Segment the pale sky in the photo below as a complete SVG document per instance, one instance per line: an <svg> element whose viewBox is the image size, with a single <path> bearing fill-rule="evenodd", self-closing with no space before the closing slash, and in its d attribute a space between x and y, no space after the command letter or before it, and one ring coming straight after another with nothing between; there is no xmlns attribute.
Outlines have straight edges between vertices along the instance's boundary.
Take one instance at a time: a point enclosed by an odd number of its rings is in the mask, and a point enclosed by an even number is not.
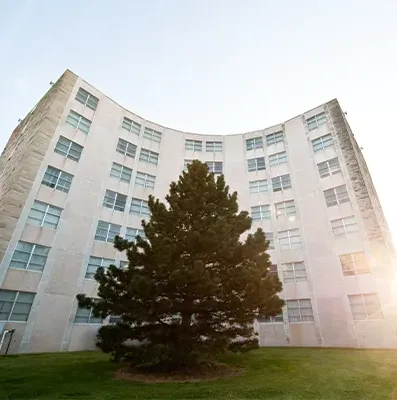
<svg viewBox="0 0 397 400"><path fill-rule="evenodd" d="M393 235L397 238L397 209L394 205L395 197L393 160L397 157L396 149L397 83L397 0L278 0L50 0L0 0L0 149L4 147L12 130L48 89L50 80L54 81L68 68L130 110L149 120L178 129L193 132L223 134L244 132L263 128L282 122L331 99L338 98L365 156Z"/></svg>

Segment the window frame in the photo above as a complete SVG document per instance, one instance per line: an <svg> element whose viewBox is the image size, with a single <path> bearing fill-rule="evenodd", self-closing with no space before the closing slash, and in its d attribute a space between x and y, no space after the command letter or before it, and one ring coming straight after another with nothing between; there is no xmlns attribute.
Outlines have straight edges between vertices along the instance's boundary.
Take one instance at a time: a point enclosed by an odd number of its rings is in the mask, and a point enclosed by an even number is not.
<svg viewBox="0 0 397 400"><path fill-rule="evenodd" d="M287 163L288 162L286 150L281 152L274 153L270 155L269 154L268 160L269 164L269 168L276 167Z"/></svg>
<svg viewBox="0 0 397 400"><path fill-rule="evenodd" d="M112 211L117 211L124 212L127 202L127 196L121 193L108 189L106 189L102 206L105 207L114 210Z"/></svg>
<svg viewBox="0 0 397 400"><path fill-rule="evenodd" d="M223 152L223 142L221 141L207 141L205 142L206 148L206 152L213 152L211 153Z"/></svg>
<svg viewBox="0 0 397 400"><path fill-rule="evenodd" d="M271 213L270 204L263 204L259 205L253 206L251 208L251 217L253 221L271 220Z"/></svg>
<svg viewBox="0 0 397 400"><path fill-rule="evenodd" d="M113 224L109 222L101 220L99 220L97 226L95 233L94 240L109 243L113 243L114 241L115 236L120 236L121 226L116 224ZM106 232L105 236L98 234L105 232ZM105 229L105 225L106 223L107 227ZM105 237L105 240L101 239Z"/></svg>
<svg viewBox="0 0 397 400"><path fill-rule="evenodd" d="M282 263L282 269L283 279L284 283L291 283L306 282L308 277L307 276L307 271L304 262L302 261L297 262L295 261L295 262ZM303 270L304 274L302 272Z"/></svg>
<svg viewBox="0 0 397 400"><path fill-rule="evenodd" d="M73 324L89 324L102 325L104 320L103 318L93 316L93 307L92 307L88 309L85 307L81 307L77 306L76 312L74 317ZM87 312L88 310L88 318L87 322L83 322L81 321L77 322L76 319L79 318L86 318L85 314L82 316L78 316L79 311L82 312ZM94 299L94 301L99 301L99 299ZM95 322L92 321L95 320ZM96 322L99 321L101 322Z"/></svg>
<svg viewBox="0 0 397 400"><path fill-rule="evenodd" d="M346 277L353 276L370 274L371 272L370 264L367 257L366 253L363 251L357 252L341 254L338 256L340 263L343 276ZM358 266L364 263L364 267L360 267Z"/></svg>
<svg viewBox="0 0 397 400"><path fill-rule="evenodd" d="M383 320L384 316L381 302L377 293L361 293L359 294L352 294L348 295L348 299L350 307L352 317L353 321ZM357 306L359 305L364 306L366 318L356 318L357 314L364 314L356 312L356 316L352 306ZM372 305L368 301L369 296L376 298L376 302L378 307L377 311L369 313L368 308ZM358 299L359 297L362 301L362 304L356 303L352 305L352 298ZM378 317L370 317L377 314L379 314Z"/></svg>
<svg viewBox="0 0 397 400"><path fill-rule="evenodd" d="M256 172L264 170L266 170L266 164L265 157L263 156L261 157L259 157L247 159L247 164L248 172Z"/></svg>
<svg viewBox="0 0 397 400"><path fill-rule="evenodd" d="M153 151L148 149L142 148L141 148L139 156L139 161L147 163L158 166L159 153Z"/></svg>
<svg viewBox="0 0 397 400"><path fill-rule="evenodd" d="M287 200L280 202L275 203L276 218L278 219L279 218L284 217L288 219L292 216L296 216L297 215L296 206L293 198L292 200Z"/></svg>
<svg viewBox="0 0 397 400"><path fill-rule="evenodd" d="M36 293L32 292L13 290L4 289L0 289L0 321L5 322L24 322L28 321L30 315L31 309L35 299ZM24 315L25 317L21 319L14 319L13 316L15 310L18 303L20 304L29 305L27 313L20 312L14 314L18 315ZM27 302L18 302L20 294L26 295L30 295L31 299L31 303ZM1 295L11 293L16 294L12 300L9 299L7 300ZM11 309L7 312L3 310L7 309L4 304L11 303L12 302ZM1 317L2 314L6 315L8 313L7 319Z"/></svg>
<svg viewBox="0 0 397 400"><path fill-rule="evenodd" d="M266 239L269 243L268 250L274 250L276 249L275 244L276 246L276 238L273 232L265 232L265 235Z"/></svg>
<svg viewBox="0 0 397 400"><path fill-rule="evenodd" d="M202 152L202 141L198 140L190 139L185 139L185 150L196 152Z"/></svg>
<svg viewBox="0 0 397 400"><path fill-rule="evenodd" d="M144 130L143 137L151 141L156 143L160 143L162 138L162 134L161 132L154 129L153 128L145 127Z"/></svg>
<svg viewBox="0 0 397 400"><path fill-rule="evenodd" d="M145 218L150 218L151 213L149 208L148 201L134 197L132 197L130 204L129 214L134 215ZM133 207L135 207L134 211ZM146 210L145 211L145 212L142 211Z"/></svg>
<svg viewBox="0 0 397 400"><path fill-rule="evenodd" d="M281 129L281 131L274 132L272 133L266 134L265 138L266 140L266 145L268 146L275 145L278 143L284 143L284 133Z"/></svg>
<svg viewBox="0 0 397 400"><path fill-rule="evenodd" d="M342 173L341 168L338 157L334 157L334 158L329 159L319 163L317 165L318 170L320 178L322 179L336 175Z"/></svg>
<svg viewBox="0 0 397 400"><path fill-rule="evenodd" d="M95 279L94 277L98 268L102 268L106 269L107 268L111 265L115 265L115 260L113 259L106 258L94 256L90 256L86 267L85 279L93 280ZM96 260L100 260L99 264L96 264L92 261ZM90 269L90 267L95 267L94 273L90 271L94 268Z"/></svg>
<svg viewBox="0 0 397 400"><path fill-rule="evenodd" d="M354 215L350 215L350 216L335 219L330 221L332 230L334 237L336 240L340 238L341 235L345 238L349 238L353 236L359 236L360 232L360 231L357 220ZM351 226L355 226L356 228L357 229L349 232L346 228ZM336 236L335 232L335 229L341 229L339 228L343 228L343 233L338 233ZM339 221L343 222L342 223L342 225L335 226L335 223ZM346 220L351 220L355 222L353 223L346 224Z"/></svg>
<svg viewBox="0 0 397 400"><path fill-rule="evenodd" d="M135 179L135 186L140 186L146 189L147 188L153 189L155 186L155 181L156 177L153 175L139 171L138 170ZM143 184L137 183L137 181L141 182L141 181L145 182ZM153 178L152 180L147 178ZM150 185L147 184L149 181Z"/></svg>
<svg viewBox="0 0 397 400"><path fill-rule="evenodd" d="M132 174L133 170L130 168L118 163L114 162L112 162L112 164L110 172L110 177L116 179L121 182L130 183L132 178Z"/></svg>
<svg viewBox="0 0 397 400"><path fill-rule="evenodd" d="M61 191L65 193L69 193L74 176L73 175L50 165L48 165L40 185L44 185L53 189ZM57 178L54 184L48 179L48 175ZM60 185L59 183L61 181L69 184L68 188L66 184ZM45 179L47 175L47 180Z"/></svg>
<svg viewBox="0 0 397 400"><path fill-rule="evenodd" d="M314 153L324 150L328 148L334 147L334 141L333 137L331 133L327 134L314 139L311 141ZM326 145L325 146L326 143L331 143ZM320 145L321 143L321 146L317 146Z"/></svg>
<svg viewBox="0 0 397 400"><path fill-rule="evenodd" d="M129 241L129 242L133 241L132 242L136 243L137 239L137 236L140 236L143 240L147 240L146 239L145 233L143 229L135 228L131 227L127 227L126 230L124 237L124 239Z"/></svg>
<svg viewBox="0 0 397 400"><path fill-rule="evenodd" d="M275 192L283 192L284 190L291 189L292 187L291 178L289 173L277 176L272 178L272 191Z"/></svg>
<svg viewBox="0 0 397 400"><path fill-rule="evenodd" d="M350 200L347 187L344 183L335 187L330 188L323 191L324 195L325 201L327 208L338 206L345 203L350 203Z"/></svg>
<svg viewBox="0 0 397 400"><path fill-rule="evenodd" d="M269 187L268 180L266 179L259 179L261 180L249 181L249 186L250 194L257 194L264 193L268 193L269 189Z"/></svg>
<svg viewBox="0 0 397 400"><path fill-rule="evenodd" d="M286 301L287 308L288 322L291 323L314 323L314 314L313 307L310 297L309 299L305 298L303 299L291 299ZM302 314L302 310L305 309L309 309L309 307L308 306L302 307L301 304L303 302L309 302L311 313L312 314L304 315ZM299 315L290 315L290 311L292 311L293 310L297 310L299 311ZM298 307L291 307L291 302L297 302ZM295 320L297 318L300 320Z"/></svg>
<svg viewBox="0 0 397 400"><path fill-rule="evenodd" d="M142 125L137 122L125 116L123 118L122 124L121 128L129 132L136 134L138 137L140 134L141 126Z"/></svg>
<svg viewBox="0 0 397 400"><path fill-rule="evenodd" d="M302 248L302 242L299 228L294 228L296 229L291 229L280 231L278 233L278 240L280 252L282 250L289 250L298 249ZM284 243L287 238L288 240L288 246L285 245L281 243L282 239ZM294 238L299 238L299 240L297 241L291 240Z"/></svg>
<svg viewBox="0 0 397 400"><path fill-rule="evenodd" d="M136 155L137 147L138 146L124 139L120 138L119 137L116 147L116 152L130 158L135 159Z"/></svg>
<svg viewBox="0 0 397 400"><path fill-rule="evenodd" d="M48 259L49 251L52 249L48 246L45 246L34 243L19 240L13 252L12 257L9 263L8 268L24 270L38 272L42 273L44 270ZM17 258L17 257L22 255L28 255L28 258L24 266L25 261ZM43 261L42 263L33 262L31 261L39 259ZM32 265L39 266L39 268L35 268L29 267ZM24 265L23 267L17 266L15 264ZM29 251L27 251L26 247L31 247Z"/></svg>
<svg viewBox="0 0 397 400"><path fill-rule="evenodd" d="M92 122L92 121L86 118L80 114L75 111L71 109L67 117L66 118L66 123L74 127L76 129L74 130L79 130L86 134L88 134L90 130ZM72 122L76 120L76 123ZM84 127L84 129L81 128Z"/></svg>
<svg viewBox="0 0 397 400"><path fill-rule="evenodd" d="M54 149L54 152L71 160L77 162L80 160L82 153L84 147L73 141L61 135L60 135ZM74 153L79 155L78 156L74 156L72 152L76 152ZM66 148L66 151L60 147L63 146Z"/></svg>
<svg viewBox="0 0 397 400"><path fill-rule="evenodd" d="M210 172L214 173L216 175L222 175L223 173L223 162L221 161L207 161L205 162ZM220 165L220 170L219 168Z"/></svg>
<svg viewBox="0 0 397 400"><path fill-rule="evenodd" d="M94 111L96 111L99 102L99 98L96 97L86 90L84 88L80 87L77 92L76 95L75 100ZM85 101L84 99L78 97L80 93L83 97L85 96L87 97Z"/></svg>
<svg viewBox="0 0 397 400"><path fill-rule="evenodd" d="M309 132L318 128L322 125L327 123L328 121L326 113L324 111L306 119L306 124L308 128Z"/></svg>
<svg viewBox="0 0 397 400"><path fill-rule="evenodd" d="M264 147L263 137L261 136L256 136L258 137L249 138L245 140L246 144L246 151L249 151L257 149L263 149Z"/></svg>
<svg viewBox="0 0 397 400"><path fill-rule="evenodd" d="M56 230L58 226L63 209L59 207L54 206L48 203L46 203L36 200L34 201L28 215L27 219L27 223L30 224L41 227L47 227ZM45 220L48 215L51 217L57 217L56 223L51 223ZM38 213L43 213L43 216L41 220L38 218L31 215L32 211ZM46 206L44 210L37 208L38 205ZM40 223L33 222L31 221L37 221ZM53 213L56 211L58 213Z"/></svg>

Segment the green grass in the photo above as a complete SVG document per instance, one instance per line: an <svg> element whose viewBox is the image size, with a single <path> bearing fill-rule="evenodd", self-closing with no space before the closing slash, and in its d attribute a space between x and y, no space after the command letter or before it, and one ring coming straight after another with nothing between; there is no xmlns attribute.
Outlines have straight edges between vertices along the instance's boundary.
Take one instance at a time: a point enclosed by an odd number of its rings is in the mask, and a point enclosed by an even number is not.
<svg viewBox="0 0 397 400"><path fill-rule="evenodd" d="M316 399L320 400L333 399L360 400L397 399L397 351L293 348L263 348L246 354L228 356L223 361L244 367L246 372L241 376L193 383L144 383L114 380L111 376L120 365L109 362L107 356L98 352L59 353L0 357L0 400L39 399L53 400L60 399L108 400L137 399L267 399Z"/></svg>

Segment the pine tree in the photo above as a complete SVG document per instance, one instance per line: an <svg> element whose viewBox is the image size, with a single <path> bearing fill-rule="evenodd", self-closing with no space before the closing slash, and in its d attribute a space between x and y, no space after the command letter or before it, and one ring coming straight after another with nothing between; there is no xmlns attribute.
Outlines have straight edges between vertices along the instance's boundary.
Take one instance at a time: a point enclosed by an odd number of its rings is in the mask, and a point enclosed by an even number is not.
<svg viewBox="0 0 397 400"><path fill-rule="evenodd" d="M166 199L167 205L149 195L150 220L142 223L146 238L137 237L135 243L116 237L115 246L119 251L126 251L129 262L128 267L121 269L111 265L107 270L99 269L94 277L99 283L99 301L95 302L81 294L77 296L80 306L93 307L94 314L103 317L110 315L121 317L121 321L115 325L102 327L98 333L99 344L103 351L112 352L115 358L128 357L137 363L152 362L166 362L168 366L173 367L191 364L203 357L217 354L231 347L257 344L253 324L255 319L264 316L274 316L280 313L284 302L276 294L282 290L280 280L267 275L270 265L269 256L266 251L268 247L264 232L259 229L242 241L241 236L251 228L251 219L246 211L238 211L237 192L230 194L223 177L215 178L213 173L209 173L207 165L195 160L179 178L178 182L172 182Z"/></svg>

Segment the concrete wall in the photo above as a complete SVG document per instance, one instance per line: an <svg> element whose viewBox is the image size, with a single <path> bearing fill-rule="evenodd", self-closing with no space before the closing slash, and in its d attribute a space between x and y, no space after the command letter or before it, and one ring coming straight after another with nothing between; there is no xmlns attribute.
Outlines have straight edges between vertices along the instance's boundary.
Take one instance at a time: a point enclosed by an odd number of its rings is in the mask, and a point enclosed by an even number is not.
<svg viewBox="0 0 397 400"><path fill-rule="evenodd" d="M337 102L333 101L271 128L239 135L213 136L186 133L149 122L123 108L83 80L68 72L53 86L54 96L49 100L43 99L32 115L36 132L48 132L46 142L40 141L37 133L38 148L26 145L20 157L19 176L0 180L3 191L14 194L5 196L2 204L7 230L0 232L0 245L4 248L0 271L0 288L37 292L27 323L7 323L18 328L12 351L30 352L91 349L95 347L95 337L99 324L74 324L77 306L75 295L82 292L96 297L97 283L84 277L90 255L124 261L125 256L116 252L111 244L94 240L98 219L120 225L122 236L128 227L140 229L140 219L128 213L132 197L144 199L150 194L163 198L167 192L170 181L175 180L184 168L184 160L222 161L226 181L239 195L240 208L249 210L254 205L270 204L272 219L254 223L252 229L261 227L275 236L276 248L269 252L282 278L282 264L289 262L304 262L307 273L307 282L285 283L282 295L286 300L310 299L313 307L314 322L289 322L287 308L283 311L284 323L257 323L261 345L396 347L396 309L387 294L387 281L377 269L364 276L343 277L338 255L361 250L377 261L380 247L389 258L380 265L390 271L390 262L393 252L387 226L360 152L351 139L351 134ZM7 268L19 239L52 247L43 273ZM384 321L353 321L348 299L348 294L379 292L385 317ZM63 209L57 230L27 224L27 216L35 198ZM48 164L74 175L69 193L63 193L40 184ZM360 231L356 238L336 241L333 235L330 220L356 214ZM84 147L80 161L76 163L53 151L60 134ZM327 209L322 191L342 184L347 184L350 202ZM245 139L266 135L282 130L286 141L258 149L246 151ZM301 234L302 247L292 250L281 250L278 243L278 232L297 228ZM125 212L113 211L102 206L106 188L128 196ZM340 159L342 174L323 179L318 176L317 163L336 156ZM65 122L71 108L93 122L87 135ZM113 161L133 169L131 184L119 182L108 175ZM298 214L294 220L276 217L275 203L294 199ZM74 99L81 86L100 100L94 112ZM292 188L279 192L271 191L271 178L287 173L291 174ZM331 132L335 142L334 147L314 153L310 141ZM114 151L120 137L138 146L135 158L126 157ZM155 189L145 189L134 185L137 171L156 175ZM269 192L250 195L248 181L268 178ZM329 122L312 131L307 128L306 119L321 112L326 113ZM160 154L157 167L138 160L141 148L152 150ZM247 172L247 159L265 156L267 167L265 171ZM287 151L288 163L269 169L268 156L281 151ZM121 128L123 117L127 117L142 125L139 136ZM19 129L7 146L2 159L7 171L13 167L14 154L8 162ZM162 140L158 144L143 137L145 125L162 133ZM185 139L203 140L203 152L185 150ZM223 152L205 153L205 141L223 141ZM46 104L48 118L43 118L41 104ZM19 193L18 181L24 184L24 194ZM53 124L51 133L45 129L49 121ZM22 180L18 179L31 163ZM353 170L358 172L359 178L353 177ZM15 200L20 212L15 212Z"/></svg>

